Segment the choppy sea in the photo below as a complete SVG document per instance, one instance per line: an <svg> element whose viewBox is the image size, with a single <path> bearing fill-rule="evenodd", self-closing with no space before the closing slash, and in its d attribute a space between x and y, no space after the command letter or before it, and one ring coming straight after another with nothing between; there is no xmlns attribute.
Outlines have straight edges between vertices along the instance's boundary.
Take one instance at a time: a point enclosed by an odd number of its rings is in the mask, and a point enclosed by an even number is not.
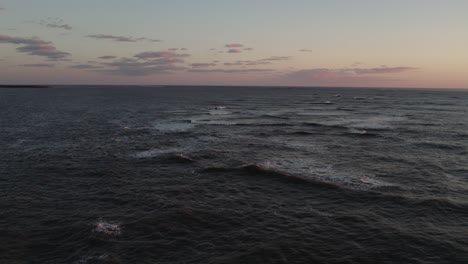
<svg viewBox="0 0 468 264"><path fill-rule="evenodd" d="M90 87L69 86L38 89L0 89L0 263L322 263L468 263L468 91L443 89L285 88L251 87Z"/></svg>

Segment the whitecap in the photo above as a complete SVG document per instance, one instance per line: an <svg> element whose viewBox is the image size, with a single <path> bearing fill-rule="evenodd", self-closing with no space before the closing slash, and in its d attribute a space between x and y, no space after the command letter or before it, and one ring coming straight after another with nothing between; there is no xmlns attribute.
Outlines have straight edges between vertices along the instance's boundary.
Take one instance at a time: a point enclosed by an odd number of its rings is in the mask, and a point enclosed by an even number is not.
<svg viewBox="0 0 468 264"><path fill-rule="evenodd" d="M368 134L369 133L365 130L363 130L351 128L350 127L349 131L351 134L364 135Z"/></svg>
<svg viewBox="0 0 468 264"><path fill-rule="evenodd" d="M210 111L209 109L209 114L212 115L228 115L232 113L233 112L228 111L224 109L211 109Z"/></svg>
<svg viewBox="0 0 468 264"><path fill-rule="evenodd" d="M389 183L384 181L378 180L374 178L368 177L367 176L359 179L360 182L367 185L371 185L373 187L393 187L398 185L391 183Z"/></svg>
<svg viewBox="0 0 468 264"><path fill-rule="evenodd" d="M168 149L155 149L138 152L131 155L132 157L137 158L150 158L160 156L166 154L172 153L176 153L181 152L181 149L179 148L172 148Z"/></svg>
<svg viewBox="0 0 468 264"><path fill-rule="evenodd" d="M119 224L101 221L98 221L95 225L93 231L93 232L108 235L117 236L121 234L121 228Z"/></svg>

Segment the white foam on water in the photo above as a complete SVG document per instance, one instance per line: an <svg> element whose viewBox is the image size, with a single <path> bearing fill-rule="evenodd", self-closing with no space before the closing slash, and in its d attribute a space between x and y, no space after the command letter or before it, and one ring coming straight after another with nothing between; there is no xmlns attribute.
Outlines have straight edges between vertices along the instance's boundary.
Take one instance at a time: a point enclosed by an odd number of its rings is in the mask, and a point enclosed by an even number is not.
<svg viewBox="0 0 468 264"><path fill-rule="evenodd" d="M258 163L263 167L302 177L309 178L313 180L318 180L323 182L332 183L354 189L369 189L383 187L403 187L400 185L383 181L371 176L363 176L363 174L356 172L348 172L344 173L335 169L332 164L327 164L311 158L295 158L291 159L275 159Z"/></svg>
<svg viewBox="0 0 468 264"><path fill-rule="evenodd" d="M153 129L164 132L184 132L194 128L196 126L190 121L167 121L169 122L165 122L157 123L153 125Z"/></svg>
<svg viewBox="0 0 468 264"><path fill-rule="evenodd" d="M360 135L364 135L368 133L366 130L363 130L351 128L349 130L350 133Z"/></svg>
<svg viewBox="0 0 468 264"><path fill-rule="evenodd" d="M326 125L345 126L349 128L360 129L390 129L394 128L395 124L401 121L406 120L404 117L396 116L372 116L370 117L349 118L325 122L324 124Z"/></svg>
<svg viewBox="0 0 468 264"><path fill-rule="evenodd" d="M94 232L107 235L116 236L120 235L121 233L121 228L119 224L102 221L98 221L95 225L93 231Z"/></svg>
<svg viewBox="0 0 468 264"><path fill-rule="evenodd" d="M155 149L144 151L138 152L131 155L132 157L137 158L148 158L160 156L166 154L183 152L181 148L171 148L169 149Z"/></svg>
<svg viewBox="0 0 468 264"><path fill-rule="evenodd" d="M209 114L212 115L228 115L233 113L224 109L211 109L210 111L209 109Z"/></svg>

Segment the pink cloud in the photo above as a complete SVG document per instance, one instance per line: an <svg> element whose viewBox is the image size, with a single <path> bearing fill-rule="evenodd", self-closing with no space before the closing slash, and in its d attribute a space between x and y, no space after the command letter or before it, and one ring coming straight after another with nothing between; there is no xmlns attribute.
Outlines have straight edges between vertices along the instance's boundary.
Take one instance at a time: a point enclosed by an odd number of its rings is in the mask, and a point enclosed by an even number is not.
<svg viewBox="0 0 468 264"><path fill-rule="evenodd" d="M26 53L31 55L42 56L46 57L50 60L63 60L72 54L65 52L57 50L55 46L53 46L52 42L44 41L38 38L27 38L13 37L5 35L0 35L0 43L5 43L17 45L23 45L15 49L19 52Z"/></svg>

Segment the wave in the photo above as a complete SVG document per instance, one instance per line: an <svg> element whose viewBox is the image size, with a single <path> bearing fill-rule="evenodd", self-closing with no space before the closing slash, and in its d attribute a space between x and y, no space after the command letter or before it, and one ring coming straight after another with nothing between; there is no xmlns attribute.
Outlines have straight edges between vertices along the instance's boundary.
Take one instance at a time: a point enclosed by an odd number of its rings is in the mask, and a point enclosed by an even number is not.
<svg viewBox="0 0 468 264"><path fill-rule="evenodd" d="M229 172L242 172L247 173L253 176L266 176L291 183L308 184L324 187L336 189L341 188L339 185L323 181L316 180L309 178L307 178L285 172L272 168L267 167L259 164L249 164L239 167L233 167L229 168L223 167L211 167L203 169L202 172L216 173Z"/></svg>
<svg viewBox="0 0 468 264"><path fill-rule="evenodd" d="M268 114L264 114L259 116L260 118L264 118L279 119L288 120L291 118L287 117L274 115Z"/></svg>
<svg viewBox="0 0 468 264"><path fill-rule="evenodd" d="M300 124L304 126L317 127L326 128L343 129L348 129L348 127L339 125L329 124L320 123L310 122L304 122Z"/></svg>
<svg viewBox="0 0 468 264"><path fill-rule="evenodd" d="M151 158L161 156L166 154L175 153L181 152L182 149L178 148L170 148L168 149L156 149L143 151L132 154L130 156L134 158Z"/></svg>
<svg viewBox="0 0 468 264"><path fill-rule="evenodd" d="M213 109L209 110L208 114L209 113L211 115L229 115L233 113L229 111L224 109Z"/></svg>
<svg viewBox="0 0 468 264"><path fill-rule="evenodd" d="M370 185L372 188L353 188L353 186L343 185L317 179L307 178L285 172L258 164L251 164L238 167L207 167L200 172L209 173L227 173L238 172L245 173L251 176L255 176L266 177L288 183L311 186L343 192L343 195L349 195L351 199L366 199L384 202L392 201L398 203L404 203L416 207L446 210L464 211L468 210L468 204L451 200L443 197L434 197L430 198L414 197L410 195L381 192L382 190L400 188L398 184L389 183L368 177L363 177L358 180L364 186Z"/></svg>
<svg viewBox="0 0 468 264"><path fill-rule="evenodd" d="M345 135L355 136L364 137L378 137L379 135L380 134L370 132L366 130L354 129L352 128L347 131L348 132L342 133Z"/></svg>
<svg viewBox="0 0 468 264"><path fill-rule="evenodd" d="M436 197L432 198L416 197L406 194L397 194L389 192L383 192L381 191L400 189L405 188L398 184L386 182L372 177L362 177L357 180L352 180L355 185L334 183L326 180L304 177L286 172L273 168L258 164L249 164L238 167L209 167L202 170L205 173L240 173L258 177L266 177L287 183L304 185L335 190L346 193L352 197L366 199L365 196L373 197L377 199L382 199L382 202L387 201L393 201L399 203L404 203L418 207L425 207L443 209L464 210L468 209L468 204L451 200L443 197Z"/></svg>
<svg viewBox="0 0 468 264"><path fill-rule="evenodd" d="M168 160L175 161L173 162L186 163L191 163L195 161L194 159L186 155L180 153L178 154L172 155L168 157Z"/></svg>
<svg viewBox="0 0 468 264"><path fill-rule="evenodd" d="M95 223L94 227L93 232L105 235L113 236L117 236L121 234L121 228L120 224L102 221L99 221Z"/></svg>

